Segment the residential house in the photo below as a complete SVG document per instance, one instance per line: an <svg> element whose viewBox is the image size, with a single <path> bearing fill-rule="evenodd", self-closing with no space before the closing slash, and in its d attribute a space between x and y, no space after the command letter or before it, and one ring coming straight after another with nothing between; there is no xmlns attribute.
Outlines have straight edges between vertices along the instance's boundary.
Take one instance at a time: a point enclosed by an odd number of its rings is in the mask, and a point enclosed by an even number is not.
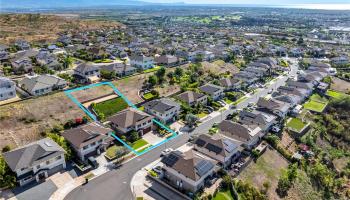
<svg viewBox="0 0 350 200"><path fill-rule="evenodd" d="M258 81L259 79L259 78L255 76L256 75L249 72L245 71L241 71L237 73L234 76L235 79L237 79L241 81L243 85L248 86Z"/></svg>
<svg viewBox="0 0 350 200"><path fill-rule="evenodd" d="M34 181L39 182L46 179L49 176L66 168L66 164L64 156L65 152L63 148L49 138L45 138L24 146L10 151L3 154L5 160L8 165L12 171L16 173L16 177L18 182L20 186L27 184Z"/></svg>
<svg viewBox="0 0 350 200"><path fill-rule="evenodd" d="M291 107L292 106L288 103L276 100L271 98L272 99L267 99L260 97L257 103L257 109L266 112L271 113L276 115L282 119L285 118L285 117L289 111L289 110Z"/></svg>
<svg viewBox="0 0 350 200"><path fill-rule="evenodd" d="M166 179L170 185L174 186L181 191L194 193L200 189L204 187L205 181L208 177L210 177L214 174L215 166L216 162L212 160L202 157L196 154L192 149L188 151L183 153L176 151L174 151L167 155L163 157L161 161L164 164L163 168L164 172L164 179Z"/></svg>
<svg viewBox="0 0 350 200"><path fill-rule="evenodd" d="M111 126L115 131L116 129L116 134L120 135L124 135L132 131L136 131L141 135L143 135L151 131L153 122L152 121L154 117L137 109L133 108L128 108L122 111L121 111L114 115L107 118L107 121L109 121Z"/></svg>
<svg viewBox="0 0 350 200"><path fill-rule="evenodd" d="M282 102L286 102L286 103L290 104L291 107L293 107L301 103L302 102L302 98L301 97L296 95L290 94L287 95L283 94L284 95L280 95L274 96L274 99Z"/></svg>
<svg viewBox="0 0 350 200"><path fill-rule="evenodd" d="M91 156L98 155L104 151L105 151L107 147L111 144L114 139L110 135L112 130L103 126L97 122L93 122L81 126L64 131L61 135L65 138L79 158L80 160L84 161Z"/></svg>
<svg viewBox="0 0 350 200"><path fill-rule="evenodd" d="M103 71L104 70L111 72L115 72L117 76L121 77L123 76L127 76L136 73L137 69L129 64L122 62L114 62L116 63L103 65L100 67Z"/></svg>
<svg viewBox="0 0 350 200"><path fill-rule="evenodd" d="M239 113L239 123L244 124L251 126L254 125L259 126L261 129L261 131L268 132L273 125L277 123L276 119L277 117L275 115L255 110L251 111L246 111L244 110Z"/></svg>
<svg viewBox="0 0 350 200"><path fill-rule="evenodd" d="M314 86L313 84L308 82L304 82L296 81L289 79L286 83L287 86L293 87L299 89L299 88L304 89L308 91L312 91Z"/></svg>
<svg viewBox="0 0 350 200"><path fill-rule="evenodd" d="M145 111L146 112L156 117L156 119L162 122L163 123L168 123L176 121L180 113L181 105L178 103L168 98L164 98L162 99L158 99L147 102L143 104Z"/></svg>
<svg viewBox="0 0 350 200"><path fill-rule="evenodd" d="M42 75L27 76L24 78L19 82L19 86L30 94L34 96L35 96L43 95L49 93L55 90L63 89L67 86L67 82L63 79L53 75L46 74Z"/></svg>
<svg viewBox="0 0 350 200"><path fill-rule="evenodd" d="M143 55L132 55L134 56L130 56L130 63L132 67L135 67L139 69L144 70L149 69L154 67L154 59L152 57L148 57Z"/></svg>
<svg viewBox="0 0 350 200"><path fill-rule="evenodd" d="M239 144L236 142L220 134L216 134L212 136L206 134L202 134L198 136L198 137L194 142L194 149L207 156L217 161L224 167L230 166L232 162L233 161L240 155L240 151Z"/></svg>
<svg viewBox="0 0 350 200"><path fill-rule="evenodd" d="M200 93L199 93L192 91L187 91L182 93L178 95L177 94L177 99L178 99L183 102L189 105L190 106L194 106L199 104L204 105L208 104L207 103L207 95Z"/></svg>
<svg viewBox="0 0 350 200"><path fill-rule="evenodd" d="M239 90L241 87L241 81L237 79L233 78L224 78L219 80L220 85L225 88L225 91L232 91Z"/></svg>
<svg viewBox="0 0 350 200"><path fill-rule="evenodd" d="M30 49L30 45L27 41L23 40L17 40L14 45L20 49L21 50L28 50Z"/></svg>
<svg viewBox="0 0 350 200"><path fill-rule="evenodd" d="M224 135L232 139L237 141L241 144L246 148L248 149L252 149L258 142L263 136L264 134L260 127L255 125L240 124L240 123L235 122L227 120L225 120L220 123L218 127L219 129L219 133Z"/></svg>
<svg viewBox="0 0 350 200"><path fill-rule="evenodd" d="M2 52L0 49L0 61L8 60L9 58L9 53L8 52L3 50Z"/></svg>
<svg viewBox="0 0 350 200"><path fill-rule="evenodd" d="M33 71L34 65L33 67L32 62L30 58L28 57L20 57L22 58L12 60L11 63L12 66L15 72L27 72L25 73Z"/></svg>
<svg viewBox="0 0 350 200"><path fill-rule="evenodd" d="M223 87L208 83L209 84L206 84L200 87L199 88L200 91L208 95L215 101L221 99L223 96L224 98L224 89Z"/></svg>
<svg viewBox="0 0 350 200"><path fill-rule="evenodd" d="M349 57L347 56L338 56L340 57L335 57L330 59L332 64L336 66L342 66L346 65L350 63L349 61Z"/></svg>
<svg viewBox="0 0 350 200"><path fill-rule="evenodd" d="M16 90L15 83L11 80L8 78L4 77L0 77L0 101L6 100L9 99L16 97Z"/></svg>
<svg viewBox="0 0 350 200"><path fill-rule="evenodd" d="M301 98L300 101L303 102L307 97L311 95L312 91L312 90L305 89L301 88L297 88L289 86L280 86L277 90L280 94L293 95L299 96Z"/></svg>
<svg viewBox="0 0 350 200"><path fill-rule="evenodd" d="M92 83L96 82L100 80L100 71L98 66L93 64L85 63L83 63L79 65L74 69L74 73L73 76L76 77L78 82L83 83Z"/></svg>
<svg viewBox="0 0 350 200"><path fill-rule="evenodd" d="M171 66L176 66L178 63L178 58L176 56L168 55L160 55L155 57L155 63L158 65L163 65L168 67Z"/></svg>

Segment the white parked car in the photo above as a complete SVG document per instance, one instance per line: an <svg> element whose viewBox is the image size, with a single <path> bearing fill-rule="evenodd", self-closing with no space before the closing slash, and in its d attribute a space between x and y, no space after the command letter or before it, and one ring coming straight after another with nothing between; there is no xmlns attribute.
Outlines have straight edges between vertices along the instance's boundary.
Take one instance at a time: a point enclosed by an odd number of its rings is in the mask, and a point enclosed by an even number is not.
<svg viewBox="0 0 350 200"><path fill-rule="evenodd" d="M172 148L168 148L166 149L161 152L161 156L164 156L168 154L174 150Z"/></svg>

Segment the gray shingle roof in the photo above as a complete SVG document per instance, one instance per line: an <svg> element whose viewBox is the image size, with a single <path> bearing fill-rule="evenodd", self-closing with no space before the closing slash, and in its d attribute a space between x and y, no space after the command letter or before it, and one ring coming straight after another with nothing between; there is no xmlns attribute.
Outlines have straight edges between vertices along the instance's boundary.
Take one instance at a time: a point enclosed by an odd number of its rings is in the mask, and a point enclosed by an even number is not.
<svg viewBox="0 0 350 200"><path fill-rule="evenodd" d="M53 75L43 74L45 75L41 75L32 77L26 77L20 81L20 85L21 85L28 91L34 91L39 89L43 89L49 87L59 86L67 84L67 83L64 79L57 77Z"/></svg>
<svg viewBox="0 0 350 200"><path fill-rule="evenodd" d="M9 152L4 153L4 156L5 160L9 166L13 171L24 168L36 166L38 164L55 157L65 152L62 147L59 146L59 145L49 138L44 138L44 139L34 142L22 147L16 149Z"/></svg>
<svg viewBox="0 0 350 200"><path fill-rule="evenodd" d="M182 93L177 96L177 98L185 102L190 103L191 103L204 96L207 96L204 94L198 93L191 91L187 91L183 93Z"/></svg>
<svg viewBox="0 0 350 200"><path fill-rule="evenodd" d="M167 98L165 98L161 99L153 100L144 104L144 107L150 109L151 109L160 113L164 113L169 110L176 107L180 107L180 105L174 101Z"/></svg>
<svg viewBox="0 0 350 200"><path fill-rule="evenodd" d="M107 120L112 122L113 123L118 125L118 127L126 128L131 126L135 125L136 122L147 119L151 120L153 117L146 113L145 113L133 108L128 108L128 109L121 111L114 115L108 118Z"/></svg>
<svg viewBox="0 0 350 200"><path fill-rule="evenodd" d="M209 94L213 94L218 91L221 90L223 90L223 88L219 86L212 84L207 84L205 85L200 87L199 89L203 92Z"/></svg>

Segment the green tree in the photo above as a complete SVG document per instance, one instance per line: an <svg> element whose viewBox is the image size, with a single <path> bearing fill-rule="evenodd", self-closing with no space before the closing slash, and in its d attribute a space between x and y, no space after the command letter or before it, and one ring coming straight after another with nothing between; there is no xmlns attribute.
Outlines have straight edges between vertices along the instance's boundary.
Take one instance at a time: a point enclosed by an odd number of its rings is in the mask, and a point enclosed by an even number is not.
<svg viewBox="0 0 350 200"><path fill-rule="evenodd" d="M132 131L130 134L130 138L131 142L134 142L140 139L139 133L135 131Z"/></svg>
<svg viewBox="0 0 350 200"><path fill-rule="evenodd" d="M11 188L15 186L16 184L16 179L15 175L6 163L3 156L0 155L0 187L3 188L7 187Z"/></svg>
<svg viewBox="0 0 350 200"><path fill-rule="evenodd" d="M47 136L48 137L50 138L60 146L66 151L65 156L66 160L70 160L72 157L72 151L64 137L61 136L57 134L53 133L48 133Z"/></svg>
<svg viewBox="0 0 350 200"><path fill-rule="evenodd" d="M152 88L153 87L158 83L158 78L155 76L153 75L148 78L148 82Z"/></svg>
<svg viewBox="0 0 350 200"><path fill-rule="evenodd" d="M179 67L176 68L174 73L176 78L179 79L182 75L183 77L183 69Z"/></svg>

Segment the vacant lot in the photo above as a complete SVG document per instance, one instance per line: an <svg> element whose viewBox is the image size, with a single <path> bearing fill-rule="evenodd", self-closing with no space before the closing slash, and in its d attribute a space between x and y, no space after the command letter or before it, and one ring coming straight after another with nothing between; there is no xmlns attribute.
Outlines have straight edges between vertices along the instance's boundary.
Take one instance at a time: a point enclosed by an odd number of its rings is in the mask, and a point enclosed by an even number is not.
<svg viewBox="0 0 350 200"><path fill-rule="evenodd" d="M0 16L0 43L8 44L15 41L19 39L23 39L29 42L48 41L53 41L57 39L59 33L67 31L80 31L97 29L108 28L117 28L123 26L120 23L108 21L84 20L78 19L78 16L68 18L66 17L50 15L28 14L5 14Z"/></svg>
<svg viewBox="0 0 350 200"><path fill-rule="evenodd" d="M84 112L79 109L62 91L48 96L44 96L23 101L3 106L0 107L0 149L6 145L10 145L12 147L20 146L36 140L40 137L40 133L56 125L64 123L71 119L73 119L84 116Z"/></svg>
<svg viewBox="0 0 350 200"><path fill-rule="evenodd" d="M330 97L338 99L346 96L346 94L332 90L327 90L326 95L330 96Z"/></svg>
<svg viewBox="0 0 350 200"><path fill-rule="evenodd" d="M116 113L127 108L128 106L128 105L124 99L120 97L116 97L118 98L111 99L100 103L95 104L94 109L97 113L103 113L105 117L107 117L111 116Z"/></svg>
<svg viewBox="0 0 350 200"><path fill-rule="evenodd" d="M332 81L331 88L332 90L339 91L345 93L349 93L350 91L350 82L345 81L341 79L334 77L332 77Z"/></svg>
<svg viewBox="0 0 350 200"><path fill-rule="evenodd" d="M203 67L206 72L210 72L216 74L226 73L228 71L233 74L235 74L239 72L239 68L234 65L230 63L225 63L224 61L220 60L209 63L211 62L204 62L202 63Z"/></svg>
<svg viewBox="0 0 350 200"><path fill-rule="evenodd" d="M268 199L280 199L276 193L275 190L277 187L278 180L282 170L288 166L288 162L279 154L273 150L267 149L265 153L258 158L256 162L251 162L243 171L237 178L249 183L253 185L259 189L262 189L264 182L270 182L270 187L268 191Z"/></svg>

